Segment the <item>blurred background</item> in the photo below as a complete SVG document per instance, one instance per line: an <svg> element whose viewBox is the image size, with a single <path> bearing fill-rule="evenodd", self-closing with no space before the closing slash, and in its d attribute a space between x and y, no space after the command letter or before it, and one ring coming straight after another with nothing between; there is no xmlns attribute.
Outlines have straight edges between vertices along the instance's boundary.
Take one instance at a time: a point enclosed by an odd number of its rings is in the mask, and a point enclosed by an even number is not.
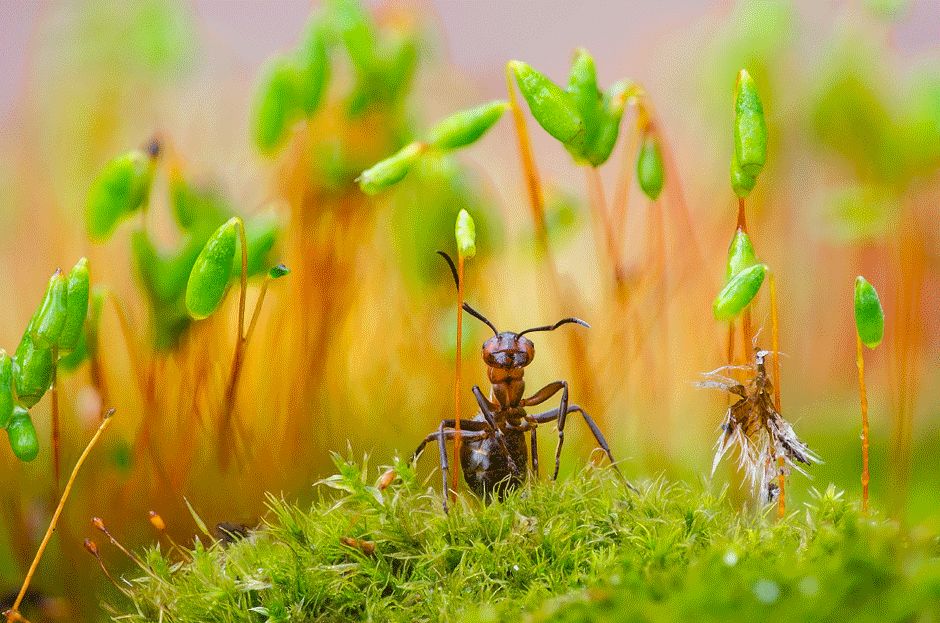
<svg viewBox="0 0 940 623"><path fill-rule="evenodd" d="M940 229L940 5L930 0L675 2L436 0L365 3L390 59L404 59L397 84L379 85L339 51L333 53L329 89L319 113L292 125L276 149L259 151L252 139L252 119L266 71L302 42L319 2L211 1L50 2L5 0L0 8L0 344L12 353L53 269L88 255L94 281L114 293L101 310L98 360L62 374L63 464L69 470L91 433L101 403L116 407L118 419L82 476L35 584L49 619L106 620L99 603L120 601L80 545L97 514L132 548L155 541L146 512L159 511L174 538L187 542L194 531L183 497L208 521L255 524L264 513L265 492L303 500L317 495L311 484L331 470L330 452L369 457L374 467L410 450L453 411L454 295L449 273L433 250L453 250L453 218L463 206L477 219L479 255L467 263L466 298L502 329L517 330L578 314L593 326L534 335L538 355L526 374L531 389L567 378L573 399L594 414L630 478L678 477L718 488L730 481L732 500L745 497L729 468L707 477L727 397L695 386L701 373L727 363L728 329L712 319L711 300L720 287L738 206L727 177L732 148L732 90L738 69L748 68L761 91L770 132L769 161L748 203L749 226L758 255L775 270L780 300L783 412L825 463L790 479L791 505L831 482L858 496L860 460L852 286L858 273L878 287L888 317L885 342L867 355L874 505L912 522L938 524L940 424ZM368 198L352 183L357 174L451 112L506 95L504 63L521 58L562 84L578 45L594 53L602 87L627 76L644 86L675 164L662 199L652 204L629 181L635 158L629 110L614 155L600 171L610 205L626 200L628 219L618 239L626 276L626 299L616 293L584 172L557 143L531 122L536 159L547 191L546 231L565 296L553 296L545 257L539 254L509 115L472 149L425 163L394 190ZM180 183L223 211L276 219L270 262L285 261L294 273L271 286L246 361L231 440L218 438L218 404L233 352L237 296L228 296L223 313L195 324L170 316L141 275L130 240L142 232L166 258L183 257L193 236L172 217ZM32 410L43 448L38 460L24 465L0 449L0 589L14 591L23 576L54 505L47 398ZM93 177L110 158L143 145L156 134L167 147L145 215L124 222L108 240L93 244L85 231L84 203ZM465 417L472 415L470 387L487 381L478 348L489 332L467 317L464 344ZM562 472L581 469L593 447L583 423L570 419ZM769 347L767 301L754 308L762 345ZM107 549L104 559L118 575L130 565ZM542 434L543 465L554 450L554 433ZM218 455L229 442L236 460L223 468ZM437 460L427 453L420 468L429 475ZM249 310L260 289L251 282Z"/></svg>

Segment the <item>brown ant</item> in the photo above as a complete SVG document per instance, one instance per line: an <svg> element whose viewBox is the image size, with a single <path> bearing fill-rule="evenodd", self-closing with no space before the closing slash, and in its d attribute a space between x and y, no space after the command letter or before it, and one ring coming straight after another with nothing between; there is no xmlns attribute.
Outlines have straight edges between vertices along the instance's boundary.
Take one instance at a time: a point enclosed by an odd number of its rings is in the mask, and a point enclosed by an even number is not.
<svg viewBox="0 0 940 623"><path fill-rule="evenodd" d="M558 442L552 479L557 479L561 451L564 441L564 429L567 415L576 412L580 413L616 471L622 477L607 442L594 420L578 404L569 404L568 383L563 380L552 382L529 397L524 397L524 369L534 359L534 344L524 334L552 330L569 323L589 328L587 323L575 317L564 318L552 325L539 326L519 332L500 332L491 321L465 302L462 309L487 325L495 334L482 345L482 355L491 385L491 398L485 397L478 385L471 389L480 409L472 420L461 419L461 445L460 458L465 480L471 490L485 499L494 493L500 494L525 482L528 454L525 433L531 432L532 475L538 477L537 426L557 420ZM454 418L442 420L437 431L428 435L413 453L412 461L416 460L429 442L438 441L442 474L444 511L447 511L448 460L446 442L457 437ZM539 414L528 415L525 408L543 403L561 391L560 407ZM453 260L444 252L438 251L450 267L455 283L460 285Z"/></svg>

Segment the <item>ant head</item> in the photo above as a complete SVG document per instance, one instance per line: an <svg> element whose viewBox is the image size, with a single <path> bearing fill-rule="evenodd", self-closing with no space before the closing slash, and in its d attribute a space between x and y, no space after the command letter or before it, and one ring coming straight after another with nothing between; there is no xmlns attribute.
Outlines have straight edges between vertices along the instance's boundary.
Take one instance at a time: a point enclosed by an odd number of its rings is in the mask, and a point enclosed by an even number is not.
<svg viewBox="0 0 940 623"><path fill-rule="evenodd" d="M533 360L535 351L533 342L520 334L509 332L500 332L490 338L483 344L482 351L483 360L487 366L492 368L509 369L526 367Z"/></svg>

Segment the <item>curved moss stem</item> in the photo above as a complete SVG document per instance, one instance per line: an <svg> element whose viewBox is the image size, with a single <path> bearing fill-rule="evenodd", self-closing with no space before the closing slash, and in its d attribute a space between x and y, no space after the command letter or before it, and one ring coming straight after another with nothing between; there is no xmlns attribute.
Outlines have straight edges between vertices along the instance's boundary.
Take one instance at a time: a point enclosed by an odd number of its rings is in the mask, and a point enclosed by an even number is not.
<svg viewBox="0 0 940 623"><path fill-rule="evenodd" d="M239 216L236 220L239 233L241 252L241 264L240 287L236 341L232 365L223 400L223 406L219 423L218 438L218 452L221 464L223 468L227 467L229 454L228 450L231 446L230 430L237 392L237 386L242 372L246 339L245 332L245 319L247 288L247 239L243 220Z"/></svg>

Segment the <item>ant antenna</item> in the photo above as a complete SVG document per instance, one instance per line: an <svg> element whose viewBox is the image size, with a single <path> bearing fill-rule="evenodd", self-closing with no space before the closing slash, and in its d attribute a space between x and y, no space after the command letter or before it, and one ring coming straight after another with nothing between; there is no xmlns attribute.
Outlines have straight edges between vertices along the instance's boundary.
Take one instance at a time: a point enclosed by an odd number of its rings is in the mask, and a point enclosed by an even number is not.
<svg viewBox="0 0 940 623"><path fill-rule="evenodd" d="M472 316L483 322L493 331L495 336L499 334L498 330L491 321L486 318L483 314L476 310L464 301L462 308ZM452 259L446 252L438 250L437 253L444 258L450 268L455 284L459 288L460 285L456 267Z"/></svg>
<svg viewBox="0 0 940 623"><path fill-rule="evenodd" d="M551 331L565 324L572 323L588 328L591 326L586 322L580 319L573 317L569 317L561 320L552 325L541 326L527 329L519 333L520 336L530 332Z"/></svg>

